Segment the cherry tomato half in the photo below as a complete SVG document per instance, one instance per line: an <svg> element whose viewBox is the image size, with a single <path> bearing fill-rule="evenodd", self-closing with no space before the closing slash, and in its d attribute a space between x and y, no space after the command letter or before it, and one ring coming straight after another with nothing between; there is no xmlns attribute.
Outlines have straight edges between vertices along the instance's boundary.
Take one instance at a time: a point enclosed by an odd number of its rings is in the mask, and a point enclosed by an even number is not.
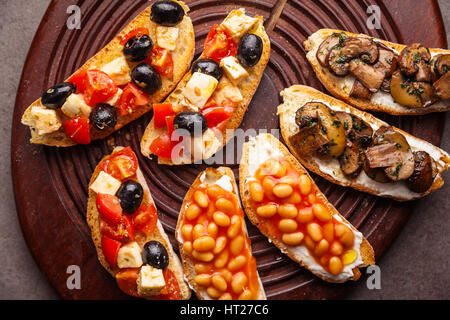
<svg viewBox="0 0 450 320"><path fill-rule="evenodd" d="M174 66L172 56L168 50L163 48L158 47L153 49L149 57L146 61L154 67L161 76L164 76L170 79L173 77L173 72Z"/></svg>
<svg viewBox="0 0 450 320"><path fill-rule="evenodd" d="M209 128L219 127L217 126L221 124L229 119L232 115L234 111L233 107L210 106L210 107L203 109L202 112L207 122Z"/></svg>
<svg viewBox="0 0 450 320"><path fill-rule="evenodd" d="M119 241L115 240L103 235L101 238L101 242L102 250L106 260L111 267L115 268L117 264L117 260L118 252L122 244Z"/></svg>
<svg viewBox="0 0 450 320"><path fill-rule="evenodd" d="M150 101L149 96L141 90L133 83L129 83L124 89L119 101L119 105L120 115L122 116L130 114L138 107L147 105Z"/></svg>
<svg viewBox="0 0 450 320"><path fill-rule="evenodd" d="M153 116L154 122L154 126L157 128L163 128L166 124L166 117L174 115L175 113L173 110L172 105L169 103L163 103L161 104L154 104L153 107L154 118Z"/></svg>
<svg viewBox="0 0 450 320"><path fill-rule="evenodd" d="M180 300L180 290L179 285L174 273L169 269L165 269L164 271L163 269L163 274L165 281L166 285L165 286L161 291L159 295L156 295L152 297L153 299L158 300Z"/></svg>
<svg viewBox="0 0 450 320"><path fill-rule="evenodd" d="M138 162L135 154L129 146L125 148L112 154L110 158L106 160L101 165L102 170L106 172L115 178L121 181L125 179L135 175L137 171L138 167Z"/></svg>
<svg viewBox="0 0 450 320"><path fill-rule="evenodd" d="M121 222L122 214L122 209L119 201L117 197L113 195L97 193L96 203L97 207L100 214L101 218L109 223L113 224L117 224Z"/></svg>
<svg viewBox="0 0 450 320"><path fill-rule="evenodd" d="M208 57L218 62L219 62L224 58L230 56L235 56L237 53L237 46L233 39L229 35L222 26L219 26L215 23L210 30L205 41L204 48L204 54Z"/></svg>
<svg viewBox="0 0 450 320"><path fill-rule="evenodd" d="M140 268L124 268L119 271L116 275L116 282L119 288L125 293L131 296L135 297L139 297L139 295L137 289L137 281L139 274Z"/></svg>
<svg viewBox="0 0 450 320"><path fill-rule="evenodd" d="M71 119L63 121L62 125L67 136L74 142L78 144L89 144L91 141L90 133L89 120L87 117L76 117Z"/></svg>

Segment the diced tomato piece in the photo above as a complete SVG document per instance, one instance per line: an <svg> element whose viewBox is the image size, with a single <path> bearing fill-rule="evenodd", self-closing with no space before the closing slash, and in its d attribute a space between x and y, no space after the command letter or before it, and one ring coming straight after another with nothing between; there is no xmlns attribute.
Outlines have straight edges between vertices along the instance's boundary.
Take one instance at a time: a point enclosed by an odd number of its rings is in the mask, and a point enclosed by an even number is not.
<svg viewBox="0 0 450 320"><path fill-rule="evenodd" d="M117 260L118 252L122 244L120 242L103 235L101 239L102 250L106 260L110 266L114 268L117 264Z"/></svg>
<svg viewBox="0 0 450 320"><path fill-rule="evenodd" d="M161 128L165 126L166 124L166 117L174 115L175 113L173 110L172 105L169 103L163 103L161 104L153 104L153 108L154 118L153 116L154 122L154 126L157 128Z"/></svg>
<svg viewBox="0 0 450 320"><path fill-rule="evenodd" d="M80 71L71 76L68 80L68 82L75 84L78 92L84 93L86 89L86 71L84 70L82 71Z"/></svg>
<svg viewBox="0 0 450 320"><path fill-rule="evenodd" d="M205 41L204 48L204 54L208 57L218 62L220 62L224 58L230 56L235 56L237 53L237 46L233 39L228 34L223 27L214 24L210 30Z"/></svg>
<svg viewBox="0 0 450 320"><path fill-rule="evenodd" d="M67 136L74 142L80 144L89 144L91 141L90 133L89 120L87 117L76 117L71 119L63 121L62 125Z"/></svg>
<svg viewBox="0 0 450 320"><path fill-rule="evenodd" d="M128 33L121 39L120 43L121 45L125 45L130 39L136 36L137 37L141 36L146 34L147 36L149 34L149 30L147 28L141 27L133 30Z"/></svg>
<svg viewBox="0 0 450 320"><path fill-rule="evenodd" d="M226 106L226 107L215 106L211 106L207 108L202 110L202 114L203 114L207 122L209 128L219 127L218 126L218 125L223 123L223 122L228 120L232 115L234 111L234 109L235 108Z"/></svg>
<svg viewBox="0 0 450 320"><path fill-rule="evenodd" d="M153 299L158 300L180 300L180 290L179 285L174 273L169 269L165 269L167 270L163 270L163 274L165 281L166 285L165 286L161 291L159 295L156 295L152 297Z"/></svg>
<svg viewBox="0 0 450 320"><path fill-rule="evenodd" d="M139 275L140 269L138 268L124 268L126 269L121 269L116 275L116 281L119 288L125 293L131 296L138 297L139 297L139 295L137 289L137 280Z"/></svg>
<svg viewBox="0 0 450 320"><path fill-rule="evenodd" d="M171 156L173 148L176 144L178 142L171 141L171 136L167 133L163 133L152 142L150 146L150 150L151 152L159 157L167 159L171 159Z"/></svg>
<svg viewBox="0 0 450 320"><path fill-rule="evenodd" d="M167 128L167 129L169 136L172 136L172 134L174 131L174 123L175 115L171 115L173 116L167 116L165 120Z"/></svg>
<svg viewBox="0 0 450 320"><path fill-rule="evenodd" d="M138 167L138 162L136 156L131 147L127 147L115 153L112 156L101 164L101 169L120 181L135 175L137 171Z"/></svg>
<svg viewBox="0 0 450 320"><path fill-rule="evenodd" d="M133 223L130 217L126 215L122 215L120 223L114 224L109 223L104 220L100 219L100 230L101 234L106 236L110 238L121 242L130 240L134 239L135 232Z"/></svg>
<svg viewBox="0 0 450 320"><path fill-rule="evenodd" d="M121 222L122 214L122 208L119 201L117 197L112 195L99 193L97 195L96 202L97 208L100 214L101 218L109 223L113 224L117 224Z"/></svg>
<svg viewBox="0 0 450 320"><path fill-rule="evenodd" d="M128 215L123 215L122 218L122 227L124 231L125 229L126 237L129 241L130 240L134 239L135 231L134 225L131 217L127 216Z"/></svg>
<svg viewBox="0 0 450 320"><path fill-rule="evenodd" d="M134 215L134 225L135 229L144 233L147 235L152 235L156 227L158 219L157 210L153 204L148 205L142 205Z"/></svg>
<svg viewBox="0 0 450 320"><path fill-rule="evenodd" d="M114 82L109 75L99 70L90 70L86 72L84 96L85 101L88 105L93 106L99 103L105 102L113 97L117 93L118 89Z"/></svg>
<svg viewBox="0 0 450 320"><path fill-rule="evenodd" d="M161 76L164 76L171 79L173 76L173 69L174 65L172 56L170 52L164 48L156 47L152 51L149 57L144 61L153 66Z"/></svg>
<svg viewBox="0 0 450 320"><path fill-rule="evenodd" d="M120 116L122 116L130 114L138 107L147 105L150 101L149 96L141 90L133 83L129 83L124 89L119 101Z"/></svg>

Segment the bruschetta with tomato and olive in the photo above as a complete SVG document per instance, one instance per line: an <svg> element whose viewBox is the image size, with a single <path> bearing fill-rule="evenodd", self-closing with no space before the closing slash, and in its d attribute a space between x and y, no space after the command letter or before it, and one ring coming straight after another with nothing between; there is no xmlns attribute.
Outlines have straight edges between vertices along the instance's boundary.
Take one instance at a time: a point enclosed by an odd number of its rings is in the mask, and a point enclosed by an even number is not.
<svg viewBox="0 0 450 320"><path fill-rule="evenodd" d="M407 45L398 44L370 37L363 34L356 34L345 31L329 29L320 29L309 37L304 43L307 57L319 79L329 92L338 98L360 109L382 112L397 115L415 115L446 111L450 109L450 72L450 51L443 49L428 48L418 43Z"/></svg>
<svg viewBox="0 0 450 320"><path fill-rule="evenodd" d="M117 147L111 154L103 158L95 169L89 184L89 195L87 211L87 220L100 263L115 279L120 289L127 294L138 298L172 300L189 299L191 292L184 280L182 266L158 218L157 210L146 182L139 168L136 156L130 147Z"/></svg>
<svg viewBox="0 0 450 320"><path fill-rule="evenodd" d="M278 107L282 135L290 150L306 168L332 182L376 195L403 201L420 198L441 187L444 182L441 174L450 167L450 156L443 150L425 141L415 137L343 102L307 86L295 85L280 92L285 102Z"/></svg>
<svg viewBox="0 0 450 320"><path fill-rule="evenodd" d="M22 123L30 127L31 133L31 143L63 147L78 144L89 144L91 140L102 139L151 110L152 104L162 101L175 87L187 71L193 58L195 43L192 21L186 14L190 9L181 1L157 1L131 21L117 36L64 82L50 88L26 110L22 118Z"/></svg>
<svg viewBox="0 0 450 320"><path fill-rule="evenodd" d="M246 15L244 9L238 9L231 12L220 25L213 25L209 32L204 45L204 51L198 60L194 62L190 72L185 75L176 88L164 102L153 106L154 116L144 133L141 143L141 153L146 156L157 155L159 163L168 164L189 164L209 158L222 148L232 136L234 131L240 124L251 100L258 86L270 56L270 41L264 29L262 17L258 16L253 17Z"/></svg>

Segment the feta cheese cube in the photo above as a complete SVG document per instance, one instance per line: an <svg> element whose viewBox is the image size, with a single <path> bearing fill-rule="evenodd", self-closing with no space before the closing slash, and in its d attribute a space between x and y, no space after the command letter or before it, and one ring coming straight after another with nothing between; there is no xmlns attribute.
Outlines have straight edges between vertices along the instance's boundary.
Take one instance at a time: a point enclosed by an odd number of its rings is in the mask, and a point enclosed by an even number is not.
<svg viewBox="0 0 450 320"><path fill-rule="evenodd" d="M218 138L215 133L212 129L208 129L204 132L203 137L203 151L202 153L203 159L207 159L213 156L219 149L222 145L221 141Z"/></svg>
<svg viewBox="0 0 450 320"><path fill-rule="evenodd" d="M89 117L89 116L91 112L91 107L86 104L84 98L82 94L71 94L66 100L66 101L61 108L61 111L66 115L71 118L80 116L84 116Z"/></svg>
<svg viewBox="0 0 450 320"><path fill-rule="evenodd" d="M202 108L206 103L213 93L216 88L218 83L217 79L209 75L202 73L198 72L194 72L185 87L183 91L183 95L193 104L198 108Z"/></svg>
<svg viewBox="0 0 450 320"><path fill-rule="evenodd" d="M179 36L179 29L175 27L174 27L157 26L156 31L156 33L157 43L159 47L167 49L168 51L172 51L176 49L178 36Z"/></svg>
<svg viewBox="0 0 450 320"><path fill-rule="evenodd" d="M136 242L131 242L121 247L118 252L117 264L119 268L136 268L141 267L143 263L142 259L140 245Z"/></svg>
<svg viewBox="0 0 450 320"><path fill-rule="evenodd" d="M111 195L115 195L121 185L121 182L113 177L107 173L103 171L101 171L98 176L94 182L90 187L90 189L97 193L107 194Z"/></svg>
<svg viewBox="0 0 450 320"><path fill-rule="evenodd" d="M130 68L124 56L122 56L118 58L105 65L101 70L110 76L116 85L124 85L130 82L131 82L130 69Z"/></svg>
<svg viewBox="0 0 450 320"><path fill-rule="evenodd" d="M33 126L37 131L38 134L41 135L53 132L59 130L62 124L55 110L49 109L45 107L41 106L36 106L31 109L31 115L34 122Z"/></svg>
<svg viewBox="0 0 450 320"><path fill-rule="evenodd" d="M220 63L220 65L223 69L228 78L236 85L237 85L245 78L249 76L248 72L241 66L236 57L230 56L229 57L223 58Z"/></svg>
<svg viewBox="0 0 450 320"><path fill-rule="evenodd" d="M233 105L239 103L243 101L243 97L239 89L228 80L224 76L220 82L212 97L216 104L221 105L227 105L230 101Z"/></svg>
<svg viewBox="0 0 450 320"><path fill-rule="evenodd" d="M137 281L138 294L142 296L148 296L155 295L159 294L164 287L165 283L164 277L161 269L158 269L148 265L145 265L141 267Z"/></svg>
<svg viewBox="0 0 450 320"><path fill-rule="evenodd" d="M237 39L241 37L249 30L258 22L258 18L251 17L246 15L244 10L240 9L237 13L226 19L222 24L222 25L230 34L233 38Z"/></svg>
<svg viewBox="0 0 450 320"><path fill-rule="evenodd" d="M121 96L123 92L123 90L119 88L118 89L116 93L110 100L106 101L106 104L110 104L109 105L118 107L118 103Z"/></svg>

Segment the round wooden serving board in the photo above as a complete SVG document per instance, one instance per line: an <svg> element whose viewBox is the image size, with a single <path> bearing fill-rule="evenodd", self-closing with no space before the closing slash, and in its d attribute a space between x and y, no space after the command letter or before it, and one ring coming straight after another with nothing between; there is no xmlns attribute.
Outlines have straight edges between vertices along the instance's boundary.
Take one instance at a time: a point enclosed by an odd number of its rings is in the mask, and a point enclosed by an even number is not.
<svg viewBox="0 0 450 320"><path fill-rule="evenodd" d="M30 130L19 122L24 110L49 87L62 81L105 45L135 16L151 3L144 1L95 0L77 1L81 9L81 30L69 30L66 26L68 6L74 4L74 0L59 0L51 3L35 36L24 67L15 105L12 134L12 171L17 209L25 239L40 268L44 272L51 284L64 299L128 299L117 287L114 280L99 264L85 219L89 179L98 161L111 151L106 140L94 142L90 145L58 149L29 144ZM245 0L235 1L200 0L188 2L196 36L196 56L201 53L204 40L211 25L222 21L230 10L244 6L250 15L263 15L272 45L271 58L258 89L242 123L241 128L270 129L280 128L275 108L281 103L279 92L284 88L297 83L309 85L324 90L307 62L302 42L312 33L321 28L334 28L367 34L394 42L405 43L421 42L428 47L447 47L445 33L437 1L408 0L400 1L350 0L334 1L328 0L306 1ZM314 175L319 187L342 214L368 238L379 258L398 234L412 210L414 203L399 203L334 185ZM269 299L327 299L340 297L354 286L352 282L337 285L324 282L288 259L248 223L253 251L257 260L259 272ZM174 230L181 202L190 184L205 165L197 165L176 167L160 166L154 161L143 158L139 151L139 141L152 116L151 112L113 135L116 145L129 145L135 150L159 211L159 216L175 247ZM403 118L376 114L382 119L438 146L445 122L441 114ZM366 25L367 7L374 4L380 7L382 30L369 30ZM81 269L81 290L67 290L68 265L78 265ZM238 176L238 164L228 164Z"/></svg>

